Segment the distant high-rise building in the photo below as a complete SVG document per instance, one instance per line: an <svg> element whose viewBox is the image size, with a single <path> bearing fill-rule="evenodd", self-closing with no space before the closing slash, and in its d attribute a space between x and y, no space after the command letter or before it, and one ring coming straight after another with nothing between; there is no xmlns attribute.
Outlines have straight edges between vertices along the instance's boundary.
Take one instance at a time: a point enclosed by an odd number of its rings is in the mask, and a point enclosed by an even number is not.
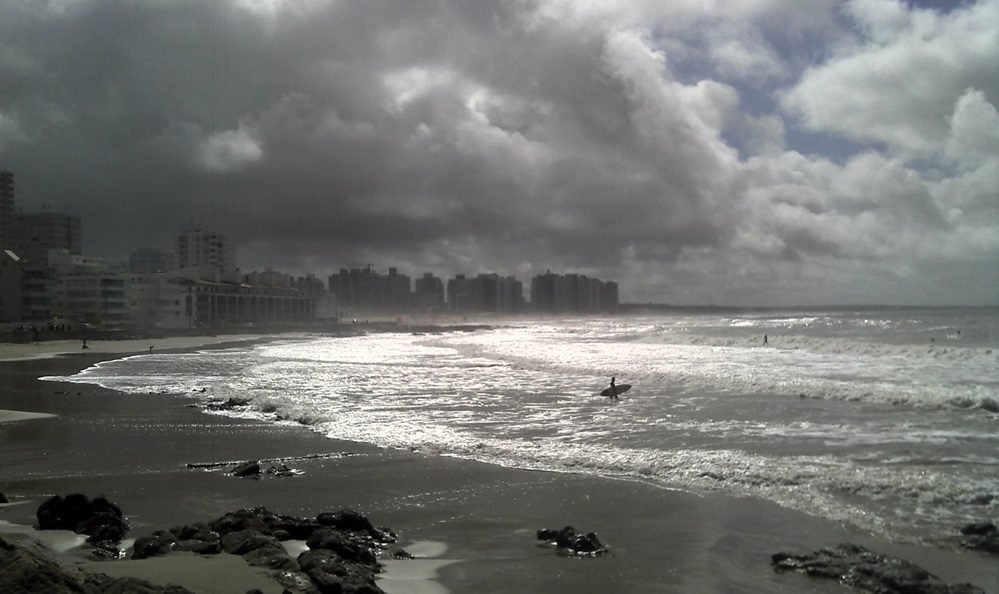
<svg viewBox="0 0 999 594"><path fill-rule="evenodd" d="M219 273L225 273L236 269L236 261L234 248L223 234L193 229L181 233L178 237L176 254L177 258L177 268L186 268L198 266L207 266Z"/></svg>
<svg viewBox="0 0 999 594"><path fill-rule="evenodd" d="M523 286L521 282L513 277L502 277L493 273L488 274L480 274L473 278L467 278L463 275L458 275L448 281L448 306L451 311L464 313L469 312L512 313L523 311L524 307Z"/></svg>
<svg viewBox="0 0 999 594"><path fill-rule="evenodd" d="M23 272L19 257L11 251L0 249L0 322L16 322L22 319L23 296L22 279Z"/></svg>
<svg viewBox="0 0 999 594"><path fill-rule="evenodd" d="M0 250L12 247L11 244L11 231L15 209L14 194L14 174L8 171L0 170Z"/></svg>
<svg viewBox="0 0 999 594"><path fill-rule="evenodd" d="M421 277L415 280L414 302L417 307L424 311L431 311L443 309L445 297L443 280L428 272Z"/></svg>
<svg viewBox="0 0 999 594"><path fill-rule="evenodd" d="M147 248L138 249L131 253L129 259L129 271L136 274L157 273L166 272L174 269L176 265L174 253L157 248Z"/></svg>
<svg viewBox="0 0 999 594"><path fill-rule="evenodd" d="M410 276L399 274L396 268L390 268L387 275L377 273L369 265L362 269L343 269L329 277L329 292L335 297L340 308L356 312L397 313L407 310L410 306L412 297Z"/></svg>
<svg viewBox="0 0 999 594"><path fill-rule="evenodd" d="M577 274L556 275L549 271L533 278L531 284L531 304L534 311L556 313L603 312L616 310L618 305L618 284L611 281L602 281Z"/></svg>
<svg viewBox="0 0 999 594"><path fill-rule="evenodd" d="M388 275L384 280L384 284L387 310L393 312L398 312L407 311L410 307L412 299L411 280L408 275L398 273L397 267L390 267Z"/></svg>
<svg viewBox="0 0 999 594"><path fill-rule="evenodd" d="M24 261L26 266L34 268L45 268L48 264L49 250L64 250L73 255L81 255L82 234L80 217L57 212L46 211L37 213L24 213L15 216L13 225L10 231L12 249Z"/></svg>

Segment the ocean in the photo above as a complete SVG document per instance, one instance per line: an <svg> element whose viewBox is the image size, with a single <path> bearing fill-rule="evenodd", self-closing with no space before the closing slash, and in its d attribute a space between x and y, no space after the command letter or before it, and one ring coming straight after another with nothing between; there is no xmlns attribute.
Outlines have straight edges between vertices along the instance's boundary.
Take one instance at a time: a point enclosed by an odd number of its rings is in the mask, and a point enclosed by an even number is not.
<svg viewBox="0 0 999 594"><path fill-rule="evenodd" d="M355 337L309 336L282 337L272 342L182 354L146 353L98 364L68 378L45 378L96 384L145 398L195 396L206 400L249 399L249 407L216 413L305 425L328 437L534 470L592 474L696 492L711 491L761 498L902 543L950 544L964 523L995 518L999 509L999 309L846 309L825 310L749 311L680 311L647 315L510 320L486 329L433 333L376 333ZM634 387L617 401L597 395L613 377Z"/></svg>

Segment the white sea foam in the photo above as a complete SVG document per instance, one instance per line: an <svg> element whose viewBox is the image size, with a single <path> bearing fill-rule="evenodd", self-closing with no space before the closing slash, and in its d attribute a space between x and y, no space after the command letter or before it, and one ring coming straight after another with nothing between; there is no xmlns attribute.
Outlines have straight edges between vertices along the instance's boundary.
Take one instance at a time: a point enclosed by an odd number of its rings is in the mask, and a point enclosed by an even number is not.
<svg viewBox="0 0 999 594"><path fill-rule="evenodd" d="M590 473L695 489L715 489L762 497L904 540L943 538L961 521L974 520L999 506L999 415L995 414L998 388L994 317L960 310L925 314L868 312L728 316L706 315L523 322L489 331L432 335L381 334L348 338L315 338L186 354L145 354L95 366L72 378L134 393L169 392L217 399L250 398L249 409L224 412L304 425L331 437L539 470ZM596 395L612 374L635 387L617 404ZM961 336L944 345L928 337Z"/></svg>

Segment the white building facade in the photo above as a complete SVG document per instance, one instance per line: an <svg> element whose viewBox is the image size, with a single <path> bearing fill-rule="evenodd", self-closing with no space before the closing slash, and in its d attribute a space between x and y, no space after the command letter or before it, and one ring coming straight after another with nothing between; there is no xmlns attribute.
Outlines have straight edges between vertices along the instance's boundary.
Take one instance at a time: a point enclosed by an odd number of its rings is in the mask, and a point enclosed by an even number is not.
<svg viewBox="0 0 999 594"><path fill-rule="evenodd" d="M181 269L208 266L220 273L224 273L236 269L235 249L224 234L194 229L183 232L178 236L176 254L177 259L176 268Z"/></svg>

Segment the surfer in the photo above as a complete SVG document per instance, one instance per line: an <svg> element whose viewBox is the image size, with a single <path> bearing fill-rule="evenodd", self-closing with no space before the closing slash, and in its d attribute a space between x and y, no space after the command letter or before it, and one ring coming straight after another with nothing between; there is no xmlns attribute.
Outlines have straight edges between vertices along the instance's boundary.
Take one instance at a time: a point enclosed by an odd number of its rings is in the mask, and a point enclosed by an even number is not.
<svg viewBox="0 0 999 594"><path fill-rule="evenodd" d="M766 333L764 336L763 342L763 346L766 346L768 343L768 338Z"/></svg>
<svg viewBox="0 0 999 594"><path fill-rule="evenodd" d="M610 382L610 392L609 397L613 399L618 399L618 394L616 384L616 379L613 375Z"/></svg>

